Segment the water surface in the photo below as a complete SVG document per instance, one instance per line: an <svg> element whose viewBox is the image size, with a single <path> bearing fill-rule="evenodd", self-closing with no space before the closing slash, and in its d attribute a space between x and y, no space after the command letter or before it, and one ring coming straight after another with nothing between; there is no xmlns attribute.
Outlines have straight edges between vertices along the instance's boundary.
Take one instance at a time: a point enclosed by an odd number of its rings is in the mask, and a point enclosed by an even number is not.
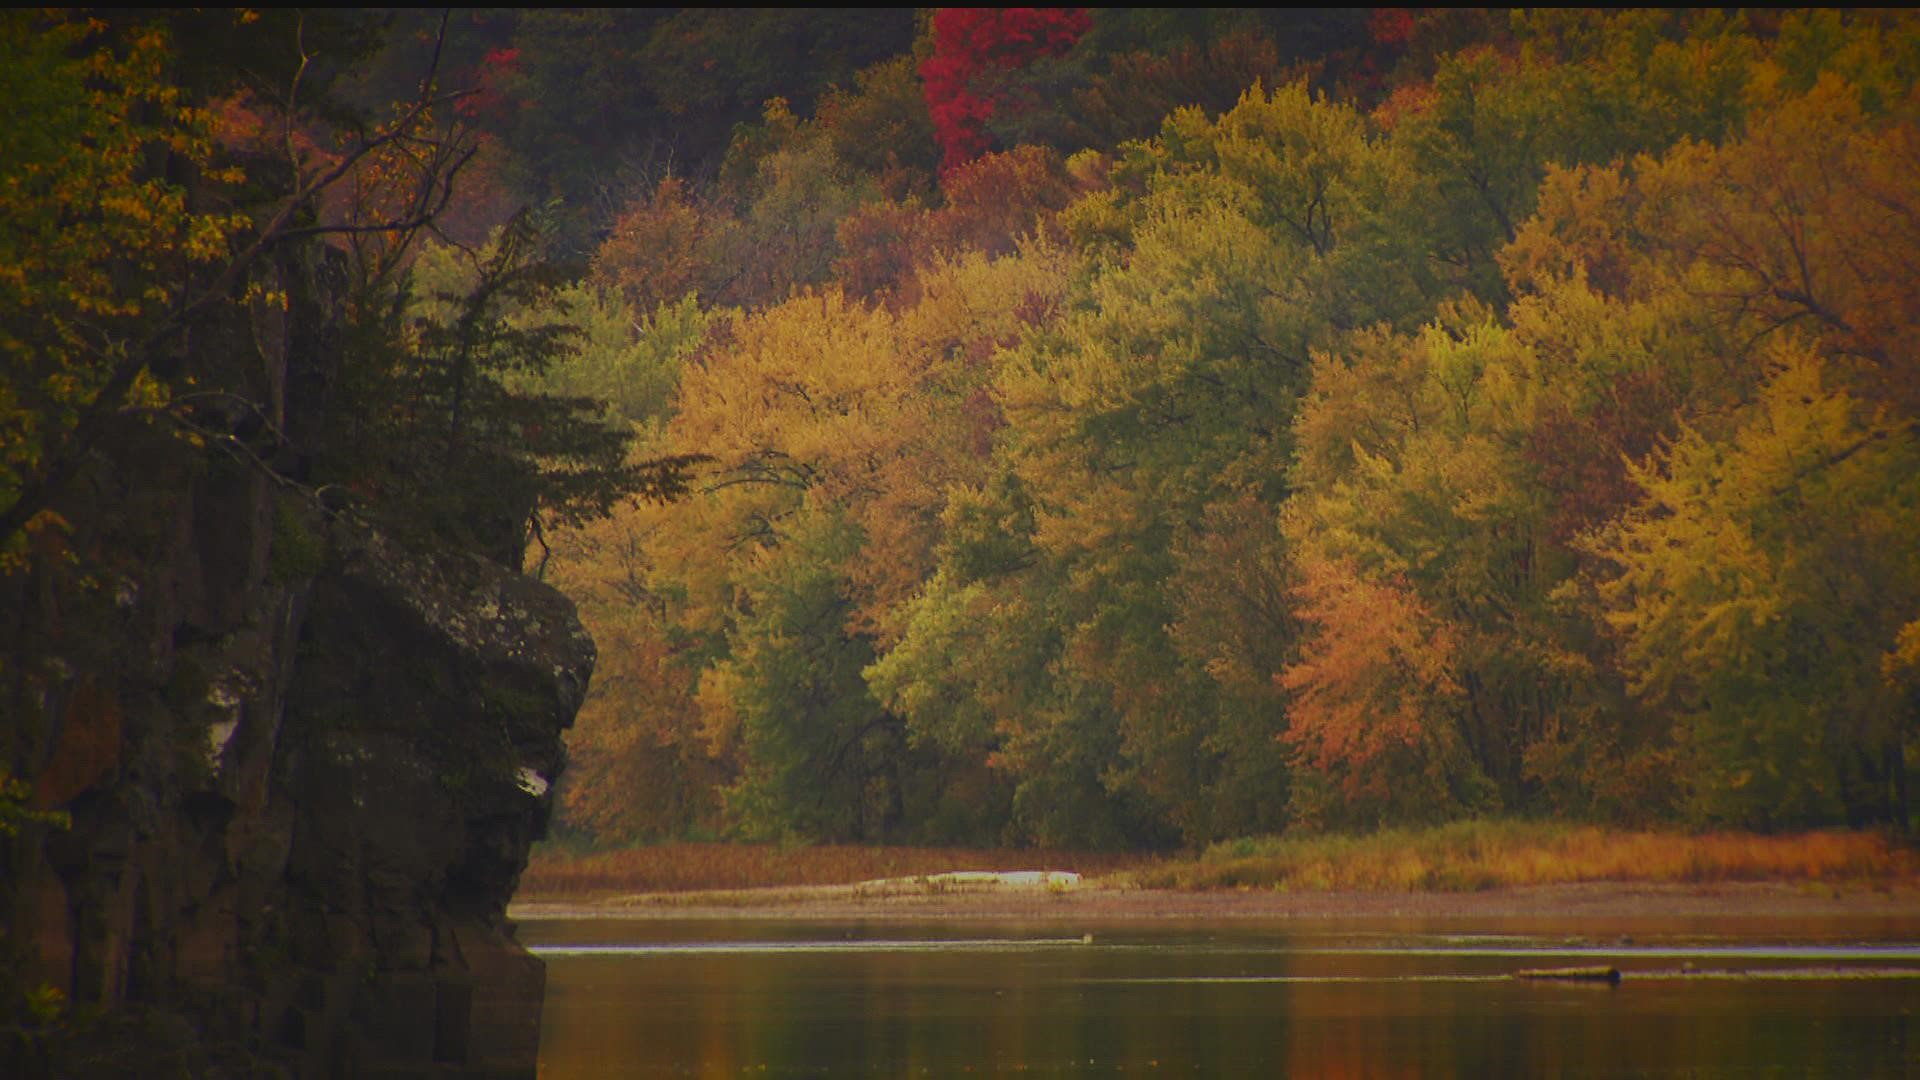
<svg viewBox="0 0 1920 1080"><path fill-rule="evenodd" d="M963 1076L969 1074L1307 1076L1920 1076L1920 928L1880 921L1522 920L1476 925L1388 920L1086 924L962 920L840 923L601 919L524 921L519 936L549 963L540 1076ZM1621 969L1620 986L1526 982L1511 977L1519 969L1596 965Z"/></svg>

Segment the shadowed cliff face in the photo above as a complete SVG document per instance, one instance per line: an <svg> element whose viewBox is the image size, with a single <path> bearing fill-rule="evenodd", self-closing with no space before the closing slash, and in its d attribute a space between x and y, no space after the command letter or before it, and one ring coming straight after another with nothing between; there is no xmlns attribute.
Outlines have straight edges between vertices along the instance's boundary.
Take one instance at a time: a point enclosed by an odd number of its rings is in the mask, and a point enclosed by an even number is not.
<svg viewBox="0 0 1920 1080"><path fill-rule="evenodd" d="M0 767L34 782L36 807L70 812L72 828L30 825L0 849L0 971L24 988L47 984L105 1017L64 1040L7 1041L0 1074L204 1075L278 1068L293 1076L534 1073L544 968L514 942L504 912L532 841L544 831L564 753L561 736L584 697L594 652L567 599L545 586L467 553L418 547L351 515L332 515L261 468L212 455L144 422L129 419L58 508L74 528L28 572L1 580ZM290 304L201 334L191 361L201 380L261 403L285 441L272 452L293 461L324 432L327 389L339 361L327 262L311 251L276 268Z"/></svg>

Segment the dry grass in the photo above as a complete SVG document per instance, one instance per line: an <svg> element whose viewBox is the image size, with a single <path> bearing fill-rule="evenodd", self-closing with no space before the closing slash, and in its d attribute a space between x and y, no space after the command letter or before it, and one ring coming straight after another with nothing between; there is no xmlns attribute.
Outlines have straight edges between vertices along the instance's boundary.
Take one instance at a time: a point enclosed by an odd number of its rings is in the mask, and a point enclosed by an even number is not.
<svg viewBox="0 0 1920 1080"><path fill-rule="evenodd" d="M1920 852L1882 833L1833 831L1774 836L1730 832L1695 834L1507 821L1471 821L1418 830L1387 830L1375 834L1246 839L1215 845L1196 858L1166 858L1143 854L931 848L674 843L587 854L537 849L521 881L518 900L582 900L613 895L848 885L880 878L914 877L956 870L1053 869L1145 888L1204 890L1255 887L1292 891L1468 892L1501 887L1607 882L1677 884L1748 881L1893 884L1920 881Z"/></svg>
<svg viewBox="0 0 1920 1080"><path fill-rule="evenodd" d="M1471 821L1421 830L1390 830L1364 836L1335 835L1241 840L1212 847L1196 859L1163 862L1127 875L1134 884L1154 888L1203 889L1257 886L1283 890L1470 891L1500 887L1600 882L1695 883L1742 881L1811 882L1888 882L1913 879L1920 871L1914 850L1879 833L1829 831L1777 836L1731 833L1645 832L1543 823Z"/></svg>
<svg viewBox="0 0 1920 1080"><path fill-rule="evenodd" d="M579 899L622 893L669 892L852 884L880 878L919 876L957 870L1002 870L1033 869L1068 870L1090 877L1140 867L1151 861L1149 856L1109 853L931 848L673 843L578 855L550 849L536 849L521 880L517 899Z"/></svg>

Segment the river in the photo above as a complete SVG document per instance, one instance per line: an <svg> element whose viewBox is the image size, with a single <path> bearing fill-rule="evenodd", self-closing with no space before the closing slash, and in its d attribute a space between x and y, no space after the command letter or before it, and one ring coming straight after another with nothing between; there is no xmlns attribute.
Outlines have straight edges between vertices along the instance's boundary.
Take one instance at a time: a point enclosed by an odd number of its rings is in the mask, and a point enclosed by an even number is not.
<svg viewBox="0 0 1920 1080"><path fill-rule="evenodd" d="M523 921L519 937L549 963L540 1074L544 1078L659 1076L952 1076L981 1075L1894 1077L1920 1075L1920 937L1882 921L1657 919L1460 921L1375 920L1049 922L930 920L845 922L554 918ZM1515 979L1519 969L1598 967L1620 970L1619 985Z"/></svg>

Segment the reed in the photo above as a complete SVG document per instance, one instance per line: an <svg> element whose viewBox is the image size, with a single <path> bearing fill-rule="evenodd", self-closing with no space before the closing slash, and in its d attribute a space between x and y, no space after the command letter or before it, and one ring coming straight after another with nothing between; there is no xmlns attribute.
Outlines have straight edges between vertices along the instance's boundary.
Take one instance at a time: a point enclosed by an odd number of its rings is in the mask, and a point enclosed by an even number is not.
<svg viewBox="0 0 1920 1080"><path fill-rule="evenodd" d="M1473 891L1491 888L1604 881L1630 883L1698 883L1744 881L1821 882L1885 882L1914 878L1920 867L1914 850L1880 833L1833 831L1767 836L1738 832L1694 833L1626 830L1547 823L1492 820L1460 822L1418 830L1394 829L1371 834L1252 838L1213 845L1196 858L1168 860L1130 872L1126 879L1142 887L1189 889L1264 887L1286 890Z"/></svg>

